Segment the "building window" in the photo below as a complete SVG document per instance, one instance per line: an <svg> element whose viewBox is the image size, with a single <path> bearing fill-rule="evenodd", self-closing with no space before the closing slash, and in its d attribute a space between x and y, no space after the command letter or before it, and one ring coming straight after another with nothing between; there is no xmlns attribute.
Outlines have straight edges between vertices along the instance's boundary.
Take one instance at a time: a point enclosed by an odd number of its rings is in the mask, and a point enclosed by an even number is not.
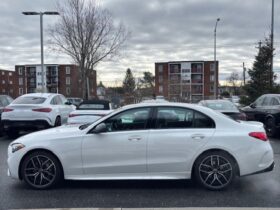
<svg viewBox="0 0 280 210"><path fill-rule="evenodd" d="M12 76L12 74L13 73L9 72L9 76Z"/></svg>
<svg viewBox="0 0 280 210"><path fill-rule="evenodd" d="M39 76L43 75L42 74L41 70L40 72L37 72L38 77Z"/></svg>
<svg viewBox="0 0 280 210"><path fill-rule="evenodd" d="M23 95L23 88L19 88L19 95Z"/></svg>
<svg viewBox="0 0 280 210"><path fill-rule="evenodd" d="M2 75L5 75L5 72L2 71Z"/></svg>
<svg viewBox="0 0 280 210"><path fill-rule="evenodd" d="M214 82L214 75L212 73L210 76L210 81L213 82Z"/></svg>
<svg viewBox="0 0 280 210"><path fill-rule="evenodd" d="M18 74L21 75L23 74L23 67L18 67Z"/></svg>
<svg viewBox="0 0 280 210"><path fill-rule="evenodd" d="M161 75L159 75L159 83L162 83L163 81L163 76Z"/></svg>
<svg viewBox="0 0 280 210"><path fill-rule="evenodd" d="M13 81L9 81L9 84L13 84Z"/></svg>
<svg viewBox="0 0 280 210"><path fill-rule="evenodd" d="M2 80L2 84L5 84L5 80Z"/></svg>
<svg viewBox="0 0 280 210"><path fill-rule="evenodd" d="M19 85L23 85L23 78L19 78Z"/></svg>
<svg viewBox="0 0 280 210"><path fill-rule="evenodd" d="M159 93L163 93L163 86L161 84L159 87Z"/></svg>
<svg viewBox="0 0 280 210"><path fill-rule="evenodd" d="M66 68L66 74L70 74L70 67L68 65Z"/></svg>
<svg viewBox="0 0 280 210"><path fill-rule="evenodd" d="M210 92L213 93L214 91L214 86L212 84L210 87Z"/></svg>
<svg viewBox="0 0 280 210"><path fill-rule="evenodd" d="M163 72L163 65L159 65L158 68L158 72L161 73Z"/></svg>
<svg viewBox="0 0 280 210"><path fill-rule="evenodd" d="M71 90L68 86L66 89L66 95L70 96L69 95L71 94Z"/></svg>
<svg viewBox="0 0 280 210"><path fill-rule="evenodd" d="M66 85L70 85L71 84L70 77L66 77Z"/></svg>
<svg viewBox="0 0 280 210"><path fill-rule="evenodd" d="M211 63L210 66L210 71L214 71L215 67L214 63Z"/></svg>

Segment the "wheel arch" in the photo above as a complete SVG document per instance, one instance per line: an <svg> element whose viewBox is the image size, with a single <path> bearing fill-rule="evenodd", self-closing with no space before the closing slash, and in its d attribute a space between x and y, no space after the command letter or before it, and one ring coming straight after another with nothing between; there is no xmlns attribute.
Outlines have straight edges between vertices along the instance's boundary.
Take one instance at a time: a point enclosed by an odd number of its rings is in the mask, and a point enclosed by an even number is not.
<svg viewBox="0 0 280 210"><path fill-rule="evenodd" d="M195 177L194 176L194 170L196 161L204 154L210 152L215 152L219 151L220 152L224 152L230 156L234 161L236 165L237 172L237 176L240 176L240 170L239 165L235 157L229 152L223 149L210 149L206 150L200 153L195 159L192 166L191 173L191 178Z"/></svg>
<svg viewBox="0 0 280 210"><path fill-rule="evenodd" d="M37 149L33 149L27 152L21 159L18 169L18 176L21 181L22 179L22 177L21 170L24 159L29 155L34 152L43 151L51 154L56 158L60 165L62 172L62 176L64 179L64 169L60 160L56 154L49 150L44 148L35 148Z"/></svg>

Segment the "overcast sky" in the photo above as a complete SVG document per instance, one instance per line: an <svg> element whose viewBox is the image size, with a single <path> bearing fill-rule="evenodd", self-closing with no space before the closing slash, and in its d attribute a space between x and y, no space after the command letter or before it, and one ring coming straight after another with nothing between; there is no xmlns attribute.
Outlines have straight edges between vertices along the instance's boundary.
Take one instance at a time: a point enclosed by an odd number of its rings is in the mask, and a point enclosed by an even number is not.
<svg viewBox="0 0 280 210"><path fill-rule="evenodd" d="M126 44L121 56L111 61L103 62L96 67L98 74L98 81L102 80L106 84L114 85L121 81L127 68L131 68L136 76L141 76L142 72L147 71L154 72L154 63L163 61L200 60L213 60L214 25L217 18L221 18L217 30L217 59L220 63L220 80L224 80L233 70L241 74L243 61L247 68L251 68L257 51L257 42L270 33L271 13L271 0L265 0L139 0L100 0L102 6L110 10L116 20L123 22L131 32L131 37ZM24 11L40 11L55 10L55 0L0 0L0 69L6 69L13 70L15 65L40 63L40 49L39 16L25 16L20 13ZM275 1L275 41L276 55L274 61L274 69L280 71L280 30L280 2ZM71 59L64 55L52 52L47 45L48 36L45 32L45 63L72 63ZM59 18L58 16L44 16L44 26L45 30Z"/></svg>

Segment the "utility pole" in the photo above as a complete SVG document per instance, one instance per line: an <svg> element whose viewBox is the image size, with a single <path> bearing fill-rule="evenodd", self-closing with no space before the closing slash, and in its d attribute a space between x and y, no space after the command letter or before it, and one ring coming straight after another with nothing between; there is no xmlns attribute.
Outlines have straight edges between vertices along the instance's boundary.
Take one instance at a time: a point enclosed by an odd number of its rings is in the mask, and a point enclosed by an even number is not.
<svg viewBox="0 0 280 210"><path fill-rule="evenodd" d="M243 61L243 86L245 86L246 82L245 72L246 72L245 64Z"/></svg>
<svg viewBox="0 0 280 210"><path fill-rule="evenodd" d="M269 76L270 76L269 80L270 78L269 85L270 83L270 88L272 88L273 72L273 54L274 48L273 50L274 46L273 47L274 43L274 0L272 0L272 9L271 24L271 70Z"/></svg>
<svg viewBox="0 0 280 210"><path fill-rule="evenodd" d="M220 20L220 18L217 18L214 31L214 99L217 99L217 79L216 79L218 75L217 74L216 56L216 35L217 25Z"/></svg>

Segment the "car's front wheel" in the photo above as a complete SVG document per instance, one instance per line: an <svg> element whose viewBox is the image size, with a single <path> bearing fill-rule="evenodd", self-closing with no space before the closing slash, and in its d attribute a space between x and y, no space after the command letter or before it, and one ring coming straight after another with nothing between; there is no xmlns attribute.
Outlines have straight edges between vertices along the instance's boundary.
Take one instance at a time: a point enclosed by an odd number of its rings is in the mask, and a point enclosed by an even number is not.
<svg viewBox="0 0 280 210"><path fill-rule="evenodd" d="M230 185L234 179L236 175L237 167L235 162L233 158L225 152L221 151L214 151L212 152L207 152L203 154L196 160L194 168L194 174L197 181L204 187L211 190L220 190L224 189Z"/></svg>
<svg viewBox="0 0 280 210"><path fill-rule="evenodd" d="M38 189L46 189L55 186L62 178L62 169L60 164L56 157L50 153L45 151L35 151L27 156L23 161L21 169L21 174L23 179L27 184L33 188Z"/></svg>

